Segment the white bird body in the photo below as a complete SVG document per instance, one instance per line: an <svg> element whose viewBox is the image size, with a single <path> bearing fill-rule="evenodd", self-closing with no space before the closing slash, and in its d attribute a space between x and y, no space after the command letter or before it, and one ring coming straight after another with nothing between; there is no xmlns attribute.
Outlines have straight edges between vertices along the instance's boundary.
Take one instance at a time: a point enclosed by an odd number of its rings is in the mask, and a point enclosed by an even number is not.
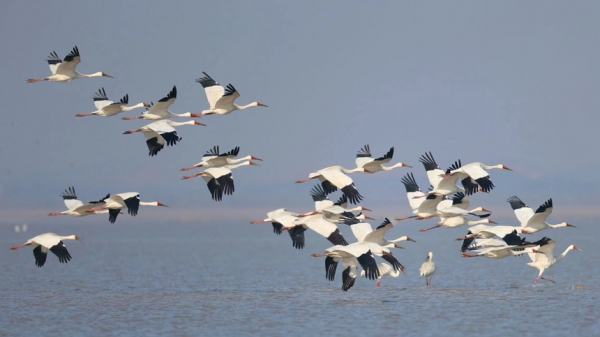
<svg viewBox="0 0 600 337"><path fill-rule="evenodd" d="M568 251L575 250L581 251L581 249L574 245L570 245L563 253L558 256L554 256L554 250L556 246L556 242L553 240L549 240L547 244L540 247L537 254L529 253L528 255L532 262L526 264L529 266L535 268L539 270L539 274L534 283L537 284L539 279L544 279L550 281L555 284L557 283L553 280L543 277L544 271L554 265L567 255Z"/></svg>
<svg viewBox="0 0 600 337"><path fill-rule="evenodd" d="M184 118L188 117L192 118L197 117L201 117L201 115L188 112L187 113L177 114L172 113L168 108L175 103L177 96L177 89L175 85L168 95L162 98L155 104L146 105L147 110L141 114L143 115L136 117L123 117L122 120L136 120L140 119L153 120L162 120L170 118Z"/></svg>
<svg viewBox="0 0 600 337"><path fill-rule="evenodd" d="M149 151L149 156L154 156L164 148L165 142L167 146L175 146L182 138L178 136L175 127L186 125L204 125L192 120L185 122L174 122L167 119L157 121L144 126L136 130L125 131L124 134L132 134L137 132L141 132L144 134Z"/></svg>
<svg viewBox="0 0 600 337"><path fill-rule="evenodd" d="M354 185L352 179L345 174L363 171L365 169L357 168L350 170L346 169L341 166L331 166L326 168L310 173L308 179L298 181L295 183L302 183L314 179L319 179L324 189L327 194L337 191L338 187L345 194L351 203L356 204L362 200L362 197Z"/></svg>
<svg viewBox="0 0 600 337"><path fill-rule="evenodd" d="M392 160L394 152L394 146L383 156L378 158L373 158L371 154L369 145L365 145L358 153L355 161L358 169L363 169L364 172L373 174L380 171L390 171L396 168L401 167L412 167L401 162L391 166L387 167L382 165L388 163Z"/></svg>
<svg viewBox="0 0 600 337"><path fill-rule="evenodd" d="M127 93L119 102L114 102L108 99L104 88L101 88L95 95L93 98L95 106L97 110L92 112L88 114L77 114L76 117L95 116L108 117L116 115L122 112L127 112L139 108L147 107L148 105L145 103L139 103L133 106L128 107L129 98Z"/></svg>
<svg viewBox="0 0 600 337"><path fill-rule="evenodd" d="M105 205L99 209L108 209L109 217L109 222L114 223L117 217L121 210L127 208L128 212L131 216L136 216L138 212L140 206L158 206L167 207L166 205L161 203L157 201L151 202L144 202L140 201L140 196L138 192L129 192L125 193L115 194L105 200Z"/></svg>
<svg viewBox="0 0 600 337"><path fill-rule="evenodd" d="M49 65L52 75L42 79L28 79L26 83L34 83L42 81L59 82L69 82L75 79L79 79L97 77L108 77L113 78L113 77L102 72L98 72L91 74L81 74L75 70L77 66L81 61L79 51L76 45L71 52L62 61L55 52L51 53L47 61Z"/></svg>
<svg viewBox="0 0 600 337"><path fill-rule="evenodd" d="M511 205L517 218L520 222L521 226L521 233L530 234L538 232L542 230L559 228L564 227L576 227L566 222L554 225L546 223L548 216L552 213L553 207L553 202L551 198L543 204L539 206L535 212L516 196L512 196L507 200Z"/></svg>
<svg viewBox="0 0 600 337"><path fill-rule="evenodd" d="M301 217L296 219L293 223L293 227L287 227L284 225L284 230L289 230L295 227L300 226L304 229L310 229L324 237L334 245L348 245L347 241L344 238L340 232L336 224L327 219L321 214L313 214L305 217Z"/></svg>
<svg viewBox="0 0 600 337"><path fill-rule="evenodd" d="M479 162L475 162L465 165L461 166L450 171L449 176L457 175L461 175L461 174L469 176L481 189L484 192L490 192L494 186L489 176L488 170L497 169L509 170L512 171L512 170L505 166L501 164L492 166L489 166ZM461 177L461 181L462 179L464 185L465 180Z"/></svg>
<svg viewBox="0 0 600 337"><path fill-rule="evenodd" d="M227 87L227 91L207 74L203 72L205 77L195 80L203 86L211 109L202 111L201 115L211 115L215 114L220 115L225 115L237 110L244 110L251 107L268 107L266 105L256 102L241 106L234 103L235 101L240 95L234 87L230 83Z"/></svg>
<svg viewBox="0 0 600 337"><path fill-rule="evenodd" d="M464 257L484 257L496 259L500 259L512 256L518 256L526 253L529 254L536 254L537 249L539 246L534 247L520 248L519 246L511 245L506 245L508 246L503 246L483 248L478 250L473 251L472 254L463 254Z"/></svg>
<svg viewBox="0 0 600 337"><path fill-rule="evenodd" d="M98 201L93 201L85 204L77 198L74 187L70 187L64 191L62 195L67 210L59 213L51 213L47 215L51 216L68 215L70 216L81 217L93 214L104 214L109 212L107 211L101 211L93 210L93 208L104 205L106 199L111 195L108 195L104 198Z"/></svg>
<svg viewBox="0 0 600 337"><path fill-rule="evenodd" d="M20 246L11 247L12 250L16 250L30 245L33 249L33 253L36 261L35 262L38 267L42 267L45 263L48 250L52 251L59 259L59 263L66 263L71 260L71 256L64 245L63 240L80 240L82 239L75 235L66 236L62 236L52 233L46 233L37 236L29 240L24 244Z"/></svg>
<svg viewBox="0 0 600 337"><path fill-rule="evenodd" d="M420 269L420 276L426 278L426 284L429 288L431 284L431 280L436 270L436 264L432 261L433 257L433 253L429 251L426 262L423 263Z"/></svg>
<svg viewBox="0 0 600 337"><path fill-rule="evenodd" d="M389 230L394 227L390 220L386 218L384 222L374 230L372 228L370 224L365 222L358 222L357 219L353 221L351 220L346 222L346 224L350 225L351 230L359 243L364 242L371 242L386 248L404 248L396 244L398 243L396 242L407 241L417 242L406 235L394 240L389 240L384 237Z"/></svg>
<svg viewBox="0 0 600 337"><path fill-rule="evenodd" d="M218 167L211 167L197 174L189 176L185 176L181 179L189 179L201 176L207 184L207 186L211 194L213 200L218 201L222 201L223 194L227 195L231 195L234 193L235 189L232 170L244 166L261 166L251 161L246 161L246 162Z"/></svg>
<svg viewBox="0 0 600 337"><path fill-rule="evenodd" d="M400 275L400 271L396 270L390 265L387 263L383 262L378 265L379 276L378 276L376 285L377 287L381 287L380 282L382 278L388 275L395 278L399 276ZM364 277L365 276L365 272L363 269L360 274L360 276Z"/></svg>
<svg viewBox="0 0 600 337"><path fill-rule="evenodd" d="M186 171L197 168L202 167L222 167L228 165L233 165L245 161L249 161L253 160L262 161L262 159L249 155L242 158L234 159L239 153L240 148L236 147L228 152L220 153L219 150L219 146L215 146L210 150L205 154L204 154L200 163L198 163L191 167L182 169L179 171Z"/></svg>
<svg viewBox="0 0 600 337"><path fill-rule="evenodd" d="M470 221L464 216L454 216L449 218L441 217L440 218L441 221L433 227L429 228L421 229L420 232L423 232L440 227L453 228L464 226L473 226L483 224L493 224L497 223L489 219L485 219L474 221Z"/></svg>

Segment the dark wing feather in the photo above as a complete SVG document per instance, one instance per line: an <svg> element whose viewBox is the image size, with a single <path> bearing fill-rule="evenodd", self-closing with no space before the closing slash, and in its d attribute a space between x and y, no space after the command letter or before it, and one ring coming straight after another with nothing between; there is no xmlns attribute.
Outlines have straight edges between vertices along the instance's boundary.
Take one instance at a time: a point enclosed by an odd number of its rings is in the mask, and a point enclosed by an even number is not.
<svg viewBox="0 0 600 337"><path fill-rule="evenodd" d="M302 226L298 226L291 228L288 232L292 241L293 247L297 249L303 249L305 245L305 238L304 233L307 229Z"/></svg>
<svg viewBox="0 0 600 337"><path fill-rule="evenodd" d="M273 232L278 235L282 234L283 225L281 223L275 222L271 222L271 223L273 227Z"/></svg>
<svg viewBox="0 0 600 337"><path fill-rule="evenodd" d="M60 59L55 51L54 51L50 53L47 60L46 60L48 64L58 64L62 63L62 60Z"/></svg>
<svg viewBox="0 0 600 337"><path fill-rule="evenodd" d="M223 97L232 95L237 92L237 91L232 84L228 84L227 86L224 94Z"/></svg>
<svg viewBox="0 0 600 337"><path fill-rule="evenodd" d="M108 98L105 92L105 90L102 86L102 88L98 90L98 92L94 94L93 99L95 101L99 101L108 100Z"/></svg>
<svg viewBox="0 0 600 337"><path fill-rule="evenodd" d="M385 254L381 256L383 257L382 258L391 264L395 268L393 269L397 271L399 270L404 271L405 269L404 267L393 255L389 254Z"/></svg>
<svg viewBox="0 0 600 337"><path fill-rule="evenodd" d="M120 210L118 209L109 209L109 222L111 223L115 223L117 216L120 214Z"/></svg>
<svg viewBox="0 0 600 337"><path fill-rule="evenodd" d="M392 159L393 157L394 151L394 147L393 147L383 156L375 159L375 161L380 161L388 159Z"/></svg>
<svg viewBox="0 0 600 337"><path fill-rule="evenodd" d="M221 201L222 199L223 194L223 190L216 180L216 179L213 178L207 182L207 186L211 194L213 200L217 201Z"/></svg>
<svg viewBox="0 0 600 337"><path fill-rule="evenodd" d="M339 229L336 229L335 231L330 234L327 238L332 244L336 245L340 245L347 246L348 244L340 232Z"/></svg>
<svg viewBox="0 0 600 337"><path fill-rule="evenodd" d="M56 245L48 249L52 252L59 258L59 262L62 263L66 263L71 260L71 256L62 241L61 241Z"/></svg>
<svg viewBox="0 0 600 337"><path fill-rule="evenodd" d="M465 190L465 194L467 195L471 195L477 192L478 192L479 186L469 175L465 179L461 180L462 185Z"/></svg>
<svg viewBox="0 0 600 337"><path fill-rule="evenodd" d="M42 246L39 245L33 249L33 254L35 258L35 262L36 266L41 267L45 264L47 256L47 253L42 252Z"/></svg>
<svg viewBox="0 0 600 337"><path fill-rule="evenodd" d="M326 194L330 194L336 191L337 191L337 187L327 180L326 180L322 182L321 183L321 184Z"/></svg>
<svg viewBox="0 0 600 337"><path fill-rule="evenodd" d="M213 148L208 150L203 156L204 157L220 156L219 155L219 146L214 146Z"/></svg>
<svg viewBox="0 0 600 337"><path fill-rule="evenodd" d="M368 144L359 150L359 151L357 155L357 158L370 157L372 157L370 150L370 148Z"/></svg>
<svg viewBox="0 0 600 337"><path fill-rule="evenodd" d="M326 278L330 281L334 281L335 274L338 263L338 259L336 258L330 257L326 257L325 262Z"/></svg>
<svg viewBox="0 0 600 337"><path fill-rule="evenodd" d="M342 187L342 192L347 196L350 203L354 204L358 204L363 198L363 197L356 188L353 182L351 185L348 185L343 188Z"/></svg>
<svg viewBox="0 0 600 337"><path fill-rule="evenodd" d="M391 221L387 218L385 218L385 219L380 226L377 227L376 230L386 227L386 226L391 224Z"/></svg>
<svg viewBox="0 0 600 337"><path fill-rule="evenodd" d="M172 131L174 132L164 133L161 134L161 135L165 140L166 145L169 146L173 146L177 144L177 142L181 141L182 139L180 136L179 138L176 131Z"/></svg>
<svg viewBox="0 0 600 337"><path fill-rule="evenodd" d="M538 209L534 212L537 213L544 213L547 209L552 208L553 208L553 203L552 199L547 200L545 203L538 207Z"/></svg>
<svg viewBox="0 0 600 337"><path fill-rule="evenodd" d="M236 157L238 155L240 148L238 147L233 148L235 149L229 150L231 151L218 155L221 156L229 156Z"/></svg>
<svg viewBox="0 0 600 337"><path fill-rule="evenodd" d="M146 141L149 151L149 156L154 156L158 154L164 147L164 144L160 144L157 137L154 137L147 140Z"/></svg>
<svg viewBox="0 0 600 337"><path fill-rule="evenodd" d="M76 45L73 49L64 59L65 62L72 62L75 57L79 57L80 56L79 51L77 46Z"/></svg>
<svg viewBox="0 0 600 337"><path fill-rule="evenodd" d="M74 187L72 186L65 190L61 195L63 198L63 200L73 200L77 199L76 193Z"/></svg>
<svg viewBox="0 0 600 337"><path fill-rule="evenodd" d="M311 189L310 193L312 197L313 201L317 202L318 201L322 201L327 199L326 193L325 192L321 185L316 185Z"/></svg>
<svg viewBox="0 0 600 337"><path fill-rule="evenodd" d="M343 272L342 275L342 280L343 284L342 289L343 291L347 291L354 285L355 281L355 277L351 277L350 274L351 267L347 267Z"/></svg>
<svg viewBox="0 0 600 337"><path fill-rule="evenodd" d="M128 213L132 216L136 216L138 212L140 204L140 197L138 193L137 195L124 200L124 202L126 205L128 209Z"/></svg>
<svg viewBox="0 0 600 337"><path fill-rule="evenodd" d="M436 162L431 152L427 152L419 158L419 162L423 164L426 171L434 170L436 169L440 169L440 168Z"/></svg>
<svg viewBox="0 0 600 337"><path fill-rule="evenodd" d="M205 88L213 86L220 85L210 77L207 73L204 72L202 73L206 76L195 80L198 84L199 83Z"/></svg>
<svg viewBox="0 0 600 337"><path fill-rule="evenodd" d="M174 86L168 95L160 99L158 102L166 102L171 99L176 99L177 97L177 91L176 86Z"/></svg>
<svg viewBox="0 0 600 337"><path fill-rule="evenodd" d="M374 280L378 278L380 274L379 273L378 267L376 262L370 250L368 252L356 258L365 272L365 276L369 279Z"/></svg>
<svg viewBox="0 0 600 337"><path fill-rule="evenodd" d="M234 181L232 175L232 173L229 173L229 174L221 176L222 177L217 178L217 182L221 187L225 195L232 195L234 192Z"/></svg>
<svg viewBox="0 0 600 337"><path fill-rule="evenodd" d="M518 197L516 196L512 196L507 199L507 201L513 210L517 210L517 209L529 207Z"/></svg>
<svg viewBox="0 0 600 337"><path fill-rule="evenodd" d="M412 172L407 174L401 179L401 181L404 185L407 193L421 191L412 173Z"/></svg>

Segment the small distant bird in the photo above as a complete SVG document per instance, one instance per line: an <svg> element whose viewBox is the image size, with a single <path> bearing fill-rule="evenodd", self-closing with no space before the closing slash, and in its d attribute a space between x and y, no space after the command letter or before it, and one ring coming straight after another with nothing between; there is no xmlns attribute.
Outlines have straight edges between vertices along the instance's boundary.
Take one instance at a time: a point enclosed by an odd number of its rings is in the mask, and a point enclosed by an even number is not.
<svg viewBox="0 0 600 337"><path fill-rule="evenodd" d="M42 81L59 82L69 82L75 79L79 79L97 77L107 77L112 78L114 77L102 72L98 72L88 75L79 73L75 69L77 65L81 62L79 51L76 45L71 52L62 60L60 59L55 51L51 53L47 61L49 65L52 75L48 77L40 79L28 79L26 83L34 83Z"/></svg>
<svg viewBox="0 0 600 337"><path fill-rule="evenodd" d="M131 216L136 216L138 212L140 206L153 206L157 207L160 206L164 207L168 207L168 206L157 201L151 202L140 202L140 196L138 192L129 192L125 193L115 194L114 195L105 200L105 205L95 210L91 210L87 212L95 212L93 211L108 209L109 217L109 222L114 223L121 210L127 208L128 212Z"/></svg>
<svg viewBox="0 0 600 337"><path fill-rule="evenodd" d="M240 95L234 87L230 84L225 89L215 81L207 74L204 72L202 73L206 76L195 80L203 86L211 109L202 111L201 115L211 115L215 114L220 115L225 115L237 110L244 110L251 107L269 107L266 105L258 102L254 102L244 106L237 105L234 102Z"/></svg>
<svg viewBox="0 0 600 337"><path fill-rule="evenodd" d="M527 253L532 261L532 262L526 264L529 266L535 268L539 270L539 274L534 283L537 284L540 278L552 282L553 284L557 284L554 280L542 277L545 270L553 266L563 258L566 256L569 251L574 250L581 251L581 249L574 245L570 245L563 253L555 257L553 254L557 243L553 240L549 239L547 244L543 245L537 250L539 254L531 253Z"/></svg>
<svg viewBox="0 0 600 337"><path fill-rule="evenodd" d="M177 97L177 89L175 85L168 95L162 98L155 104L152 101L150 105L146 105L146 110L141 116L135 117L123 117L122 120L137 120L141 119L152 120L161 120L169 118L196 117L201 117L201 114L194 114L189 112L181 114L175 114L168 110L168 109L175 101Z"/></svg>
<svg viewBox="0 0 600 337"><path fill-rule="evenodd" d="M387 263L383 262L378 265L379 274L376 285L379 288L381 288L380 282L383 277L389 275L392 277L396 278L400 275L400 271L398 270L394 270L394 268L390 265ZM360 276L364 277L366 275L365 270L362 270Z"/></svg>
<svg viewBox="0 0 600 337"><path fill-rule="evenodd" d="M220 167L213 167L209 168L204 171L197 174L183 177L182 180L186 180L200 176L204 179L211 194L213 200L218 201L222 201L223 194L227 195L231 195L235 192L234 182L231 170L243 166L260 166L260 165L251 161L247 161L242 163L232 165L228 165Z"/></svg>
<svg viewBox="0 0 600 337"><path fill-rule="evenodd" d="M429 288L431 284L431 280L436 270L436 266L434 262L432 261L433 257L433 253L429 252L427 257L426 262L423 263L420 269L420 276L424 276L426 279L426 284Z"/></svg>
<svg viewBox="0 0 600 337"><path fill-rule="evenodd" d="M341 166L332 166L319 170L309 174L309 178L307 179L296 181L296 183L303 183L318 178L326 194L334 193L338 188L341 189L344 194L352 204L356 204L361 201L363 197L356 188L352 179L345 174L357 172L364 172L364 168L357 168L350 170L346 169Z"/></svg>
<svg viewBox="0 0 600 337"><path fill-rule="evenodd" d="M76 117L95 116L108 117L116 115L122 112L126 112L131 111L138 108L148 107L149 105L145 103L139 103L130 107L124 106L129 103L129 97L127 93L119 102L114 102L108 99L104 88L100 88L93 98L97 110L88 114L77 114Z"/></svg>
<svg viewBox="0 0 600 337"><path fill-rule="evenodd" d="M149 152L149 156L155 156L164 148L165 142L167 146L173 146L183 139L177 135L176 126L191 125L199 125L206 126L196 121L179 122L175 122L168 120L161 120L154 122L136 130L125 131L123 134L131 134L139 132L143 132Z"/></svg>
<svg viewBox="0 0 600 337"><path fill-rule="evenodd" d="M367 144L358 152L357 157L355 161L358 168L363 168L365 173L371 173L373 174L380 171L390 171L396 168L401 167L407 167L411 168L413 167L401 162L389 167L384 166L382 165L388 163L392 160L394 153L394 147L390 148L390 149L386 154L381 157L373 158L371 154L369 145Z"/></svg>
<svg viewBox="0 0 600 337"><path fill-rule="evenodd" d="M82 241L82 239L76 235L62 236L52 233L46 233L37 236L29 240L24 244L20 246L15 246L10 249L15 250L28 246L32 246L35 259L36 266L41 267L45 264L48 250L54 253L59 259L59 263L66 263L71 260L71 256L64 245L63 240L75 240Z"/></svg>
<svg viewBox="0 0 600 337"><path fill-rule="evenodd" d="M513 170L501 164L490 166L483 164L479 162L474 162L454 169L444 175L445 177L454 175L458 173L465 174L471 178L471 180L463 179L462 181L468 196L470 194L469 191L473 189L469 186L473 184L473 181L480 187L483 192L490 192L494 187L494 186L487 171L494 169L499 169L512 171ZM465 186L465 182L469 183Z"/></svg>
<svg viewBox="0 0 600 337"><path fill-rule="evenodd" d="M262 159L249 155L242 158L234 159L239 153L240 148L236 147L231 150L227 152L221 153L219 151L219 146L215 146L205 153L202 158L202 161L189 168L183 168L179 171L188 171L196 168L203 167L221 167L227 165L235 164L244 161L249 160L253 160L262 161Z"/></svg>

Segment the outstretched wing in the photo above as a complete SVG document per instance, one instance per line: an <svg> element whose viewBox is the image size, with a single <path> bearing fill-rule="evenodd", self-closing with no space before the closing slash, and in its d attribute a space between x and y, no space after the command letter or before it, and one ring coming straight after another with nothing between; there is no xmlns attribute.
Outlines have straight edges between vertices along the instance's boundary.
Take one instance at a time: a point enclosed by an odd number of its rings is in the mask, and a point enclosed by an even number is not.
<svg viewBox="0 0 600 337"><path fill-rule="evenodd" d="M196 80L196 82L200 83L203 87L205 89L205 93L210 106L210 110L214 110L217 102L224 94L225 92L224 88L211 78L207 73L203 72L205 76Z"/></svg>
<svg viewBox="0 0 600 337"><path fill-rule="evenodd" d="M232 84L228 84L226 88L225 92L222 97L218 99L215 105L215 109L226 109L234 103L235 99L237 99L240 95Z"/></svg>
<svg viewBox="0 0 600 337"><path fill-rule="evenodd" d="M61 195L66 206L68 210L74 210L79 207L83 205L82 201L78 200L74 187L70 187L64 191Z"/></svg>
<svg viewBox="0 0 600 337"><path fill-rule="evenodd" d="M72 75L75 70L76 66L80 63L80 56L79 51L76 45L71 52L64 58L62 63L58 64L58 66L56 70L56 74L63 75Z"/></svg>
<svg viewBox="0 0 600 337"><path fill-rule="evenodd" d="M507 200L514 212L517 218L521 224L521 226L525 226L529 220L534 214L533 209L527 206L519 197L515 196L510 196Z"/></svg>
<svg viewBox="0 0 600 337"><path fill-rule="evenodd" d="M95 93L93 97L95 107L99 110L106 106L113 104L113 101L109 100L103 87L102 88L98 90L99 91Z"/></svg>

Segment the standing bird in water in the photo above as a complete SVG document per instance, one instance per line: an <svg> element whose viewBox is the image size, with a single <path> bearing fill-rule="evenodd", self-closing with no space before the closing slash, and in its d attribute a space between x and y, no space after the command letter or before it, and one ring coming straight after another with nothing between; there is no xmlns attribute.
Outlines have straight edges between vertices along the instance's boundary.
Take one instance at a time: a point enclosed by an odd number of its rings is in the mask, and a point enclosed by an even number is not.
<svg viewBox="0 0 600 337"><path fill-rule="evenodd" d="M427 257L426 262L423 263L420 269L420 276L425 276L426 280L427 287L430 287L431 284L431 280L436 270L436 266L434 262L432 260L433 256L433 252L429 252Z"/></svg>

